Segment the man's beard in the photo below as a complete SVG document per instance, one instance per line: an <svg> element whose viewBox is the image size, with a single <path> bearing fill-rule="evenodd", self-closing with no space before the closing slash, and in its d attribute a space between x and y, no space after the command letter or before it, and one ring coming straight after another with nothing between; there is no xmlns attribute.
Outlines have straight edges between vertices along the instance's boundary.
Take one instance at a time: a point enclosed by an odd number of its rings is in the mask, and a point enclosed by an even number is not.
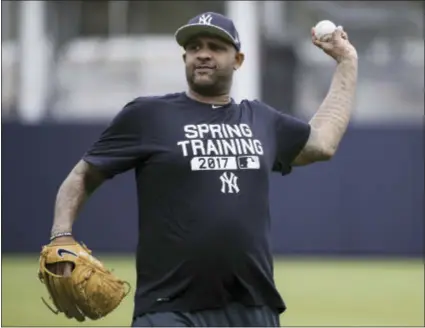
<svg viewBox="0 0 425 328"><path fill-rule="evenodd" d="M192 73L186 72L186 79L191 89L195 92L200 95L209 97L216 96L224 95L229 93L232 80L232 75L223 74L218 74L208 83L195 83L195 71L190 72Z"/></svg>

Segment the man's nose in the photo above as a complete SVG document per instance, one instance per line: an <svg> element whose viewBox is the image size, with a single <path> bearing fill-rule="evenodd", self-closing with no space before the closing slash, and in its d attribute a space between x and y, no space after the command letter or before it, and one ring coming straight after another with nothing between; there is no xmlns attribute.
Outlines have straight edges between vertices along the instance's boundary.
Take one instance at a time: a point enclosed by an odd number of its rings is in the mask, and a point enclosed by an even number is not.
<svg viewBox="0 0 425 328"><path fill-rule="evenodd" d="M203 48L199 50L197 54L197 58L200 60L207 60L211 59L211 54L209 50L205 48Z"/></svg>

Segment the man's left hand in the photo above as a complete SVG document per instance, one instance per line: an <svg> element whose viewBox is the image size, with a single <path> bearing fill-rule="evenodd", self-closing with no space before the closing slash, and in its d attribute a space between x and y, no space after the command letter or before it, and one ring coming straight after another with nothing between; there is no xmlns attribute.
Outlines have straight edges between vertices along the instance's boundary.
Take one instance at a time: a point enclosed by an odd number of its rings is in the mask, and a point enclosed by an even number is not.
<svg viewBox="0 0 425 328"><path fill-rule="evenodd" d="M311 31L312 35L312 40L313 44L320 48L327 54L333 58L339 63L345 59L353 59L357 60L357 52L354 46L349 42L347 33L343 29L340 25L331 35L328 39L322 41L317 38L314 33L314 27Z"/></svg>

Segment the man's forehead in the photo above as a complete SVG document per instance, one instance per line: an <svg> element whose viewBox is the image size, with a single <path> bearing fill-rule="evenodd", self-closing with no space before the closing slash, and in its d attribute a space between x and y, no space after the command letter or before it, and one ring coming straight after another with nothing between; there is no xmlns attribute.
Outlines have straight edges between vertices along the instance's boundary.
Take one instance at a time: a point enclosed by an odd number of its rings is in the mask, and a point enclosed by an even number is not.
<svg viewBox="0 0 425 328"><path fill-rule="evenodd" d="M232 46L232 44L226 40L216 35L207 33L201 33L193 37L187 42L188 44L193 43L201 43L214 42L219 43L225 45Z"/></svg>

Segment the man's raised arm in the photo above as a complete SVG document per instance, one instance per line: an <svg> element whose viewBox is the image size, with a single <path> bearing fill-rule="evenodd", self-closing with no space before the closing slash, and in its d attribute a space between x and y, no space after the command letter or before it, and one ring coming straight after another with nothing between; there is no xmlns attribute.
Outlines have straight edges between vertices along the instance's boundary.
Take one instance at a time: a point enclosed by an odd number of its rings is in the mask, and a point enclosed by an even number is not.
<svg viewBox="0 0 425 328"><path fill-rule="evenodd" d="M333 77L329 92L319 108L309 123L311 127L311 131L310 136L304 148L294 161L292 165L304 165L318 161L328 160L334 155L347 128L353 107L357 82L358 68L358 60L357 53L354 47L349 43L347 35L342 29L337 29L330 41L322 42L316 39L313 33L313 43L337 61L337 67Z"/></svg>

